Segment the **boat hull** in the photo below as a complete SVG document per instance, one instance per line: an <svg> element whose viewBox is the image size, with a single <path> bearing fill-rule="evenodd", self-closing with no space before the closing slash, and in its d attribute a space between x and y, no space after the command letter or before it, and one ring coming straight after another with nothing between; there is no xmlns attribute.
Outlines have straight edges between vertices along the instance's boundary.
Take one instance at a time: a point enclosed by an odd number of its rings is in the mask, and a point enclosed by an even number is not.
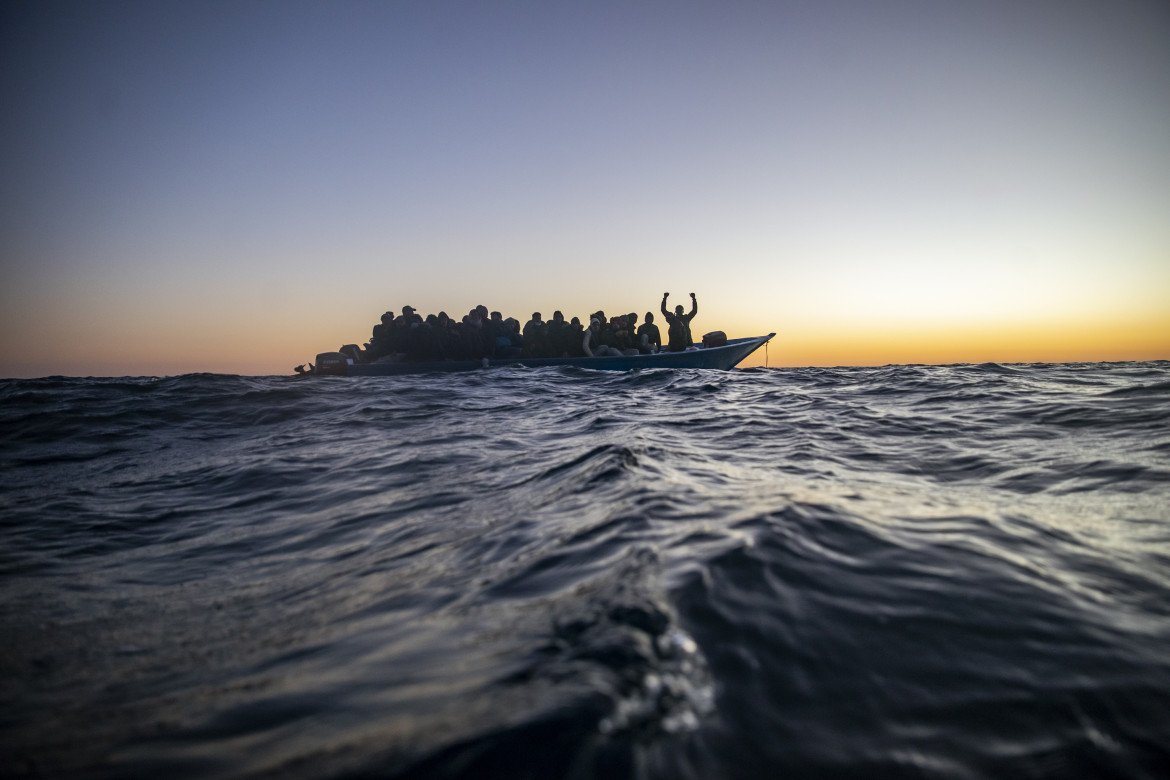
<svg viewBox="0 0 1170 780"><path fill-rule="evenodd" d="M472 361L448 361L345 363L335 373L348 376L385 376L441 372L473 371L485 368L518 365L533 367L568 366L597 370L624 371L634 369L655 369L659 368L728 370L734 367L757 349L767 343L775 334L771 333L764 336L729 340L725 346L693 349L682 352L667 352L646 355L561 358L528 358L488 359Z"/></svg>

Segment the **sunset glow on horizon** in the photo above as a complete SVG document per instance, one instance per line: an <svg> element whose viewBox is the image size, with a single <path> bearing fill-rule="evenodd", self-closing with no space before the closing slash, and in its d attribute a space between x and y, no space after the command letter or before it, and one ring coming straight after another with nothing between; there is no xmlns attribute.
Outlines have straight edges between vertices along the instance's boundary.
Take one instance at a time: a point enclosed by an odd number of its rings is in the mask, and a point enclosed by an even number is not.
<svg viewBox="0 0 1170 780"><path fill-rule="evenodd" d="M295 3L12 3L0 12L3 182L0 218L0 377L166 375L194 372L281 374L345 343L364 343L382 312L404 306L459 316L480 302L524 322L532 313L656 312L664 290L675 305L698 293L696 335L719 328L733 337L778 333L746 366L882 365L892 363L1075 362L1170 359L1170 6L1152 2L936 3L908 0L885 3Z"/></svg>

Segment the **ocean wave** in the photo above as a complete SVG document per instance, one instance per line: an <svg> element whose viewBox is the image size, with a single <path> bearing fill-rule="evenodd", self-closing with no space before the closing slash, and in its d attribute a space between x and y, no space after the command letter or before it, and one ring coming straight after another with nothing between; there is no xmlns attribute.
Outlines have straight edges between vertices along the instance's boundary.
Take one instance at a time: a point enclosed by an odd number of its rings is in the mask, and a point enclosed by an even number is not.
<svg viewBox="0 0 1170 780"><path fill-rule="evenodd" d="M926 776L972 777L1073 775L1155 777L1167 761L1170 618L1170 362L1137 364L1001 365L611 372L514 366L467 374L364 378L220 377L0 380L0 628L8 639L0 660L0 763L14 776L492 776L587 777Z"/></svg>

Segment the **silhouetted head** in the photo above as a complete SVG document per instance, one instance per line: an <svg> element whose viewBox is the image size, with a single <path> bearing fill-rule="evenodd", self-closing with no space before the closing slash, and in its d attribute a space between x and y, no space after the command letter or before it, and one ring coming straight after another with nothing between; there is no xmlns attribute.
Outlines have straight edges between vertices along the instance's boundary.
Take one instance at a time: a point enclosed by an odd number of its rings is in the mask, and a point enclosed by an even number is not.
<svg viewBox="0 0 1170 780"><path fill-rule="evenodd" d="M627 323L632 327L637 322L638 316L636 313L630 313L626 315Z"/></svg>
<svg viewBox="0 0 1170 780"><path fill-rule="evenodd" d="M645 316L645 321L648 323L653 323L654 321L654 317L653 313L649 312L647 312Z"/></svg>
<svg viewBox="0 0 1170 780"><path fill-rule="evenodd" d="M683 315L684 311L684 307L681 305L676 305L675 310L676 315L680 315L679 316Z"/></svg>
<svg viewBox="0 0 1170 780"><path fill-rule="evenodd" d="M553 314L553 320L559 322L563 322L564 318L563 314L560 310L556 310Z"/></svg>
<svg viewBox="0 0 1170 780"><path fill-rule="evenodd" d="M498 311L493 311L490 316L492 320L497 322L502 321L502 314Z"/></svg>
<svg viewBox="0 0 1170 780"><path fill-rule="evenodd" d="M381 317L381 323L386 324L392 323L395 318L395 314L391 311L386 311Z"/></svg>
<svg viewBox="0 0 1170 780"><path fill-rule="evenodd" d="M539 322L541 321L541 313L539 312L534 312L532 315L532 320Z"/></svg>
<svg viewBox="0 0 1170 780"><path fill-rule="evenodd" d="M575 316L571 318L570 325L575 326L581 326L581 322L579 318Z"/></svg>
<svg viewBox="0 0 1170 780"><path fill-rule="evenodd" d="M414 308L410 306L403 306L401 311L403 316L409 316L415 312Z"/></svg>

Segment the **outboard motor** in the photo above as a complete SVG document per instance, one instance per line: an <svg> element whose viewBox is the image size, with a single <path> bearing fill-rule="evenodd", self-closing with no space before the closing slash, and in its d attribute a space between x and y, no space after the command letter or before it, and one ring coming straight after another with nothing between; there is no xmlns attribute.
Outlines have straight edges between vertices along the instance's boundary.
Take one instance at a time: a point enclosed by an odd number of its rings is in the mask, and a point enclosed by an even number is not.
<svg viewBox="0 0 1170 780"><path fill-rule="evenodd" d="M338 351L350 359L355 363L364 362L361 348L355 344L348 344L341 347Z"/></svg>
<svg viewBox="0 0 1170 780"><path fill-rule="evenodd" d="M347 368L349 364L353 362L350 358L340 352L317 353L315 373L318 375L334 375L343 376L347 375Z"/></svg>

